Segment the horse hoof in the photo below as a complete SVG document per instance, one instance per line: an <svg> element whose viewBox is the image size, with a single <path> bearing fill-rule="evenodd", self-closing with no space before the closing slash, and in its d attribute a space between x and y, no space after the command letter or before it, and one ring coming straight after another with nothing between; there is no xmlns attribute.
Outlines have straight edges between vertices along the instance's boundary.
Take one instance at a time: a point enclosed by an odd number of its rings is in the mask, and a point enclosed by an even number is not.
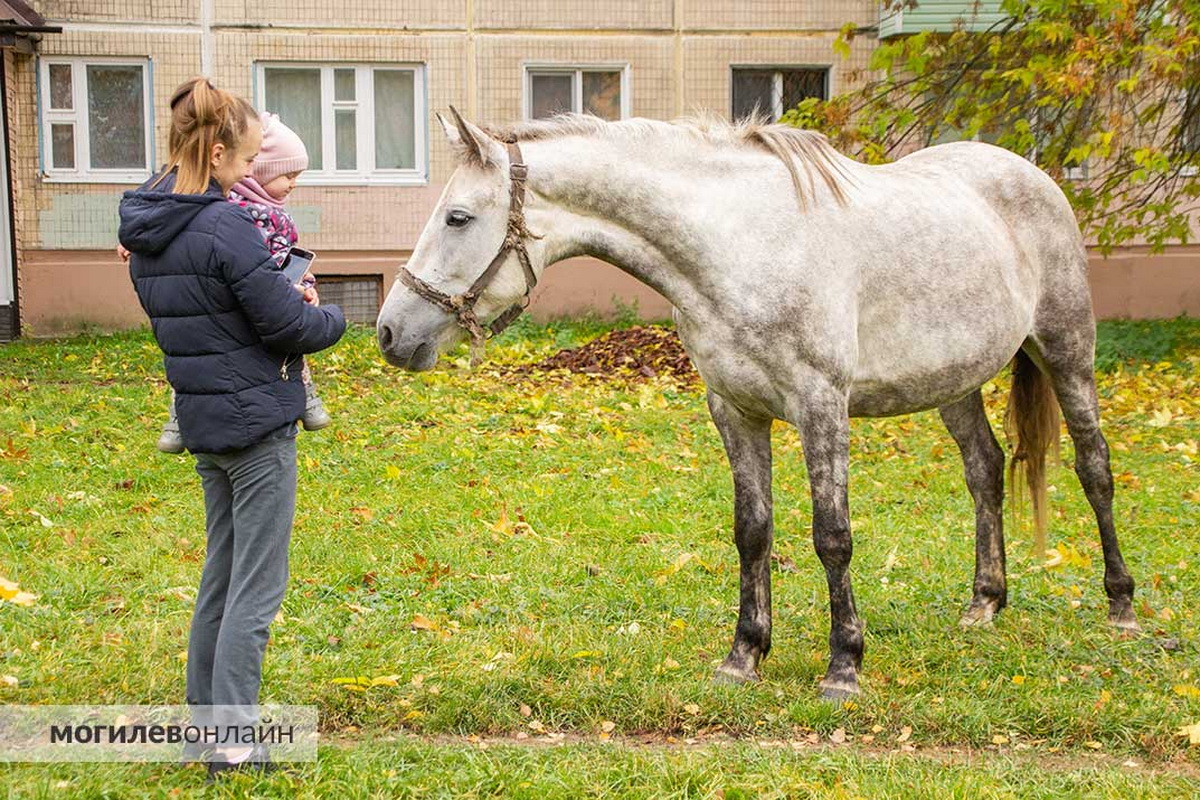
<svg viewBox="0 0 1200 800"><path fill-rule="evenodd" d="M1143 634L1143 629L1137 621L1132 612L1110 616L1108 622L1121 633L1130 636L1137 636Z"/></svg>
<svg viewBox="0 0 1200 800"><path fill-rule="evenodd" d="M972 606L963 615L959 621L959 626L963 628L982 627L988 627L992 626L994 619L994 613L990 606Z"/></svg>
<svg viewBox="0 0 1200 800"><path fill-rule="evenodd" d="M966 628L973 627L987 627L991 626L1002 605L1001 601L986 595L977 595L964 613L959 622L960 627Z"/></svg>
<svg viewBox="0 0 1200 800"><path fill-rule="evenodd" d="M860 690L856 682L837 681L823 680L820 685L821 699L828 702L839 704L852 699L860 694Z"/></svg>
<svg viewBox="0 0 1200 800"><path fill-rule="evenodd" d="M756 683L760 681L760 677L755 669L746 670L738 669L734 667L723 664L716 670L713 679L714 683L729 685L740 685Z"/></svg>

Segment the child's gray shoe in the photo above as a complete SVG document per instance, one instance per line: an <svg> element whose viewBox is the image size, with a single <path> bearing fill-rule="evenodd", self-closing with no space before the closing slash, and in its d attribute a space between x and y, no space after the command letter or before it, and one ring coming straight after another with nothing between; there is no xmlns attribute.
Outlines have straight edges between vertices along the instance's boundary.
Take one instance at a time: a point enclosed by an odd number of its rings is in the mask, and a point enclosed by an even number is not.
<svg viewBox="0 0 1200 800"><path fill-rule="evenodd" d="M306 386L306 402L304 411L301 421L305 430L312 431L323 429L331 424L332 420L319 397L316 393L313 384L309 382Z"/></svg>
<svg viewBox="0 0 1200 800"><path fill-rule="evenodd" d="M184 453L185 449L175 411L174 395L169 407L169 418L162 431L157 443L157 449L162 452L172 454Z"/></svg>

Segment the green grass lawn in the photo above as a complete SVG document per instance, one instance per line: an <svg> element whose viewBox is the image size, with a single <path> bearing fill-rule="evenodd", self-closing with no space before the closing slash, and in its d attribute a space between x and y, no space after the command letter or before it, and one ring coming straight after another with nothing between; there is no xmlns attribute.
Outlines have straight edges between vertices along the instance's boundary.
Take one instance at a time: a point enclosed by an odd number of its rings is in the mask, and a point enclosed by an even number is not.
<svg viewBox="0 0 1200 800"><path fill-rule="evenodd" d="M424 375L402 374L383 365L369 330L358 329L310 363L336 426L300 440L300 501L293 540L290 589L267 654L263 700L319 706L325 740L319 763L258 783L241 778L212 793L294 796L751 796L940 797L1187 796L1200 793L1200 751L1177 731L1200 720L1195 598L1200 587L1200 324L1184 321L1102 325L1100 399L1117 481L1117 524L1146 638L1120 639L1106 628L1100 549L1089 507L1072 472L1069 439L1050 474L1055 567L1030 552L1030 532L1009 529L1009 606L990 629L959 630L973 572L973 514L956 449L934 414L853 422L851 462L854 589L867 632L861 698L842 707L820 702L816 686L826 665L829 621L824 576L810 544L808 490L798 435L780 424L775 437L774 645L759 685L732 688L709 680L731 641L738 603L731 478L701 392L658 380L633 384L586 377L516 378L503 371L601 333L597 324L519 325L491 346L487 363L471 371L461 350ZM168 400L158 350L147 333L17 343L0 347L0 576L39 596L32 606L0 605L0 703L182 703L187 629L204 550L201 494L191 459L154 450ZM0 782L12 797L179 795L202 787L202 771L165 765L66 765L0 765ZM1007 376L984 391L994 423L1002 415Z"/></svg>

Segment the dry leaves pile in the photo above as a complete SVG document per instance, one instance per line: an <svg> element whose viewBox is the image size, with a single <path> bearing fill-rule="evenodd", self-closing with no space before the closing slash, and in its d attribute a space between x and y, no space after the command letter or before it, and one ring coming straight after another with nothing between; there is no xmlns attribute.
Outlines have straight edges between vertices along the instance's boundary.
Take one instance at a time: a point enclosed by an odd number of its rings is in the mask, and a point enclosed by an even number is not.
<svg viewBox="0 0 1200 800"><path fill-rule="evenodd" d="M676 333L672 330L656 326L637 326L607 333L578 348L564 349L537 363L513 368L513 374L524 375L560 370L576 373L634 380L652 378L660 376L671 378L684 385L698 384L700 380Z"/></svg>

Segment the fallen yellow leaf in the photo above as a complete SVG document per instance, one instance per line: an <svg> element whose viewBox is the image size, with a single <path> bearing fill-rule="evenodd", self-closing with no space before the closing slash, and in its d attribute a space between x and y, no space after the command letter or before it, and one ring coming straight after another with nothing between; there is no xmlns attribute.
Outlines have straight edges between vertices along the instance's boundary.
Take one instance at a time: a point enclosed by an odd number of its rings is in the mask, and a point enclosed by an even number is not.
<svg viewBox="0 0 1200 800"><path fill-rule="evenodd" d="M0 602L8 602L15 605L28 607L34 605L38 596L21 590L17 584L4 578L0 578Z"/></svg>
<svg viewBox="0 0 1200 800"><path fill-rule="evenodd" d="M1177 734L1181 736L1187 736L1189 739L1189 744L1193 746L1200 745L1200 724L1193 724L1181 727Z"/></svg>
<svg viewBox="0 0 1200 800"><path fill-rule="evenodd" d="M502 508L500 518L489 528L495 532L505 534L511 534L513 531L513 527L508 517L506 508Z"/></svg>
<svg viewBox="0 0 1200 800"><path fill-rule="evenodd" d="M440 630L440 626L434 621L420 614L416 614L410 623L410 627L415 630L419 630L436 631Z"/></svg>
<svg viewBox="0 0 1200 800"><path fill-rule="evenodd" d="M371 680L371 686L398 686L400 675L389 675L377 677Z"/></svg>

